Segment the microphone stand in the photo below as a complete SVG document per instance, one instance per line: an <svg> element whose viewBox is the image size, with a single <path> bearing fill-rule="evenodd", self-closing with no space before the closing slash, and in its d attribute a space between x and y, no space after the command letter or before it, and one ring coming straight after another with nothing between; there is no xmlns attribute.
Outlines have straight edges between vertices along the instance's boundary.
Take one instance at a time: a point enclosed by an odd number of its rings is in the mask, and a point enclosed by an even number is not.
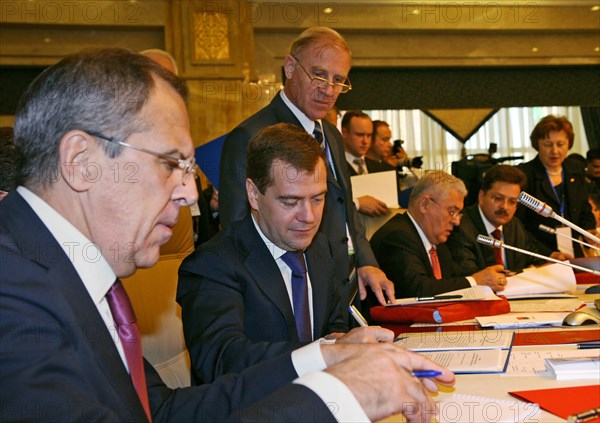
<svg viewBox="0 0 600 423"><path fill-rule="evenodd" d="M495 248L506 248L524 254L545 260L550 261L571 267L578 270L594 274L600 276L600 271L598 271L558 260L553 258L542 255L525 250L505 244L501 241L493 238L482 235L477 235L477 242Z"/></svg>
<svg viewBox="0 0 600 423"><path fill-rule="evenodd" d="M600 248L596 247L592 245L579 240L568 236L556 231L556 229L547 226L542 224L541 223L538 227L538 228L543 231L553 235L557 235L570 240L586 246L593 249L598 250L600 251Z"/></svg>

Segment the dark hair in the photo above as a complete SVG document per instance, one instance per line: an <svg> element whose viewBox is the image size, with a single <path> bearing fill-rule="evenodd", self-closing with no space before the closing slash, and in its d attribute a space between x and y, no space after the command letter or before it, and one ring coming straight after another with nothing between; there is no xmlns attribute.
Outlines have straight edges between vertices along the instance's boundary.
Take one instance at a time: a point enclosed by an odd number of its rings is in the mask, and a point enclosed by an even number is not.
<svg viewBox="0 0 600 423"><path fill-rule="evenodd" d="M596 160L600 159L600 148L594 148L587 151L586 158L587 162L593 162L591 161Z"/></svg>
<svg viewBox="0 0 600 423"><path fill-rule="evenodd" d="M484 175L481 187L482 192L487 192L495 182L503 182L511 184L518 184L522 192L527 187L527 175L520 169L513 166L498 164L489 169Z"/></svg>
<svg viewBox="0 0 600 423"><path fill-rule="evenodd" d="M317 140L301 128L295 125L284 123L280 123L262 129L249 141L247 160L247 177L253 181L260 193L264 195L267 189L274 181L274 174L273 163L278 160L291 167L295 172L288 172L289 166L284 166L286 174L297 176L298 172L312 172L316 169L319 159L326 160Z"/></svg>
<svg viewBox="0 0 600 423"><path fill-rule="evenodd" d="M7 192L15 188L18 184L18 171L20 159L20 156L15 146L12 142L3 140L0 146L0 190Z"/></svg>
<svg viewBox="0 0 600 423"><path fill-rule="evenodd" d="M185 82L147 57L119 48L88 49L66 57L46 70L32 82L22 97L17 108L15 120L15 143L23 156L22 177L27 185L44 185L57 178L59 171L59 140L69 131L78 129L83 131L98 132L116 139L125 140L132 134L148 128L153 123L143 121L138 116L150 96L155 84L154 78L163 79L186 101L188 93ZM111 157L116 157L123 148L116 143L103 143L106 153Z"/></svg>
<svg viewBox="0 0 600 423"><path fill-rule="evenodd" d="M550 132L557 131L563 131L566 133L569 143L569 149L572 148L574 141L574 136L573 127L570 121L565 116L557 117L553 115L548 115L539 121L534 128L530 136L532 147L537 151L539 148L539 141L547 138Z"/></svg>
<svg viewBox="0 0 600 423"><path fill-rule="evenodd" d="M370 116L363 112L359 110L348 110L344 115L342 119L341 126L343 128L348 129L352 119L355 118L365 118L370 120Z"/></svg>
<svg viewBox="0 0 600 423"><path fill-rule="evenodd" d="M386 122L381 120L374 120L372 121L373 127L373 139L375 139L377 132L379 127L384 126L390 127L388 126L390 125Z"/></svg>

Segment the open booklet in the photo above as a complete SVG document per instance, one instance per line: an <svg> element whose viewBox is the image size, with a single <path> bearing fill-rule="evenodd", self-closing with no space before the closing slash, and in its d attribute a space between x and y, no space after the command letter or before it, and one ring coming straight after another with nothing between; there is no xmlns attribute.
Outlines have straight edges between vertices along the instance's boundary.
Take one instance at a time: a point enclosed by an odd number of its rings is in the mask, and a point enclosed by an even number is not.
<svg viewBox="0 0 600 423"><path fill-rule="evenodd" d="M522 272L507 278L507 284L504 291L500 293L510 299L519 297L523 298L545 294L571 293L576 290L576 280L572 268L558 263L542 266L535 268L526 268Z"/></svg>
<svg viewBox="0 0 600 423"><path fill-rule="evenodd" d="M452 331L450 332L440 332L408 333L395 340L395 344L408 350L419 352L426 357L458 374L481 373L500 373L505 371L512 346L514 335L513 331Z"/></svg>
<svg viewBox="0 0 600 423"><path fill-rule="evenodd" d="M489 287L478 285L476 286L462 289L441 294L436 296L428 297L417 297L396 299L396 304L387 304L386 307L402 306L419 304L430 304L450 302L471 301L494 300L500 300Z"/></svg>

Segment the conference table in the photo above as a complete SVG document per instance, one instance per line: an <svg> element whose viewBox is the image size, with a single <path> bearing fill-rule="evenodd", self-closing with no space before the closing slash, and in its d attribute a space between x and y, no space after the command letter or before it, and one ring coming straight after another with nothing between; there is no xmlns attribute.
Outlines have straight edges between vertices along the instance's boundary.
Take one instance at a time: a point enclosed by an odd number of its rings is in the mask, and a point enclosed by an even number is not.
<svg viewBox="0 0 600 423"><path fill-rule="evenodd" d="M456 382L453 388L441 387L440 392L434 396L437 401L449 400L455 394L484 397L480 405L476 400L470 407L487 407L489 412L484 422L499 422L494 407L490 407L489 403L508 401L518 401L508 392L596 385L600 385L600 373L594 379L557 380L547 372L538 372L534 375L524 370L530 365L534 366L536 359L539 368L540 357L550 353L544 351L571 350L578 349L575 344L562 344L560 345L531 345L513 346L507 372L496 374L461 374L456 376ZM411 332L448 332L448 336L453 331L482 330L474 324L464 326L458 325L441 325L422 327L394 324L381 324L395 332L396 336ZM600 325L584 325L576 327L542 327L523 329L514 329L516 334L531 334L521 335L521 339L534 337L556 331L576 333L575 331L592 331L592 337L600 338ZM541 423L562 422L566 420L542 409L537 415L527 417L521 421ZM588 285L578 285L576 294L581 301L593 305L595 299L600 299L600 295L582 293ZM456 409L446 408L445 416L440 412L440 422L453 422L466 421L456 414ZM387 422L399 422L406 421L403 416L399 415L383 420ZM600 357L600 349L589 349L590 356ZM560 401L577 401L577 398L571 398L567 395ZM600 395L595 406L600 408ZM542 300L524 300L534 303ZM599 422L599 418L589 422Z"/></svg>

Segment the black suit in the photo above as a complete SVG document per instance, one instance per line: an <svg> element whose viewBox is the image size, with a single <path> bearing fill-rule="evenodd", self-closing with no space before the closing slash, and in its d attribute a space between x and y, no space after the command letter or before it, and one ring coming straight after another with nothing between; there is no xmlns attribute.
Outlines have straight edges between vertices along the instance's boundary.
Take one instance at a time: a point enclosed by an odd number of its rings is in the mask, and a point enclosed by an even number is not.
<svg viewBox="0 0 600 423"><path fill-rule="evenodd" d="M476 241L478 235L490 236L480 215L478 204L474 204L464 209L460 226L453 231L447 243L456 262L470 274L475 273L489 266L496 264L494 248L481 244ZM523 249L539 254L543 254L537 241L525 228L519 219L514 218L502 227L504 242L508 245ZM505 268L518 272L526 267L545 264L545 260L537 258L508 249L504 249L506 259Z"/></svg>
<svg viewBox="0 0 600 423"><path fill-rule="evenodd" d="M570 159L566 159L563 163L564 177L563 184L565 193L564 197L566 202L563 217L578 226L586 230L595 229L595 219L591 211L591 207L589 203L585 186L583 169ZM560 214L560 205L553 191L545 170L538 155L532 160L519 166L527 176L528 185L525 191L539 200L548 204L556 214ZM558 251L556 236L539 230L539 223L554 228L561 225L557 220L544 217L529 209L524 206L520 205L517 214L525 226L545 247L544 253L548 255L553 251ZM573 243L575 255L580 258L583 253L578 243ZM580 235L571 231L574 238Z"/></svg>
<svg viewBox="0 0 600 423"><path fill-rule="evenodd" d="M450 252L446 245L441 244L436 247L442 273L442 280L435 279L429 258L429 254L426 250L417 231L408 214L404 213L395 216L383 225L371 238L371 244L382 269L394 284L397 298L435 295L472 286L463 275L467 275L454 263Z"/></svg>
<svg viewBox="0 0 600 423"><path fill-rule="evenodd" d="M396 170L396 168L384 162L380 162L369 158L368 157L364 157L365 164L367 169L368 173L372 173L383 172L392 170ZM350 176L355 176L358 174L350 163L346 162L348 163L348 171Z"/></svg>
<svg viewBox="0 0 600 423"><path fill-rule="evenodd" d="M0 255L2 262L0 277L0 412L2 421L147 421L146 417L131 380L103 320L70 260L38 216L18 193L12 192L0 205ZM146 361L145 366L150 405L154 421L188 422L194 419L205 421L240 420L273 417L283 419L291 401L298 405L295 410L302 412L302 420L311 420L317 415L325 421L332 420L327 408L308 388L287 384L297 376L288 353L237 375L229 375L210 385L174 390L168 389L151 366ZM256 404L256 414L241 410L272 393L270 397ZM229 416L240 410L242 415Z"/></svg>
<svg viewBox="0 0 600 423"><path fill-rule="evenodd" d="M190 352L192 367L196 377L203 381L211 381L223 374L236 373L260 361L294 350L306 344L299 341L289 297L280 271L271 253L257 231L250 215L232 224L228 228L186 258L180 268L177 300L181 306L185 338ZM322 234L318 234L305 253L312 289L313 317L313 331L315 340L332 332L343 332L348 331L346 313L342 313L342 304L334 282L333 265L329 244Z"/></svg>
<svg viewBox="0 0 600 423"><path fill-rule="evenodd" d="M349 271L346 223L347 223L356 253L356 262L359 267L368 265L379 266L370 247L353 201L352 193L344 153L343 141L339 132L331 123L322 120L323 130L333 159L337 180L333 179L329 173L327 183L328 188L322 222L319 231L324 234L334 248L333 257L336 265L335 276L341 290L340 294L343 300L349 298ZM219 207L222 227L226 227L234 221L243 218L249 211L245 186L247 149L249 140L262 128L282 122L302 126L293 113L286 105L278 93L271 103L239 125L229 134L224 143L221 157L220 176Z"/></svg>

